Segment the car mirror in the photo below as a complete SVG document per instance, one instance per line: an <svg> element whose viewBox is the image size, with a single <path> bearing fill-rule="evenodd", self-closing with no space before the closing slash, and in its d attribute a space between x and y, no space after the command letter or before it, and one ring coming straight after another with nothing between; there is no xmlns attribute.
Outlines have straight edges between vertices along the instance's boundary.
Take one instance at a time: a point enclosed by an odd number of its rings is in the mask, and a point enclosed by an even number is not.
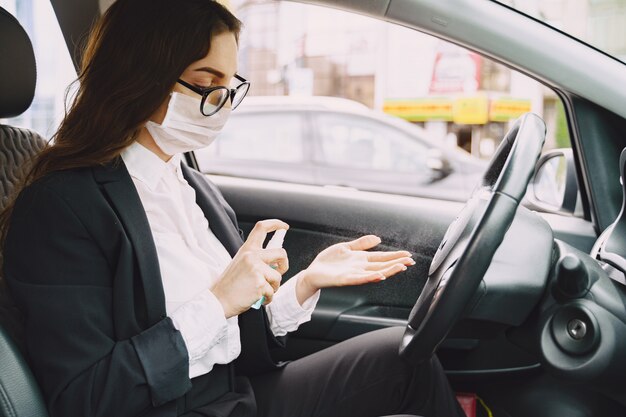
<svg viewBox="0 0 626 417"><path fill-rule="evenodd" d="M452 172L451 165L449 161L445 156L441 150L434 148L428 150L427 155L425 161L428 168L432 174L432 181L439 180L447 176Z"/></svg>
<svg viewBox="0 0 626 417"><path fill-rule="evenodd" d="M541 211L573 215L580 211L580 197L573 154L570 148L554 149L543 155L539 160L536 166L535 172L531 180L526 194L527 206Z"/></svg>

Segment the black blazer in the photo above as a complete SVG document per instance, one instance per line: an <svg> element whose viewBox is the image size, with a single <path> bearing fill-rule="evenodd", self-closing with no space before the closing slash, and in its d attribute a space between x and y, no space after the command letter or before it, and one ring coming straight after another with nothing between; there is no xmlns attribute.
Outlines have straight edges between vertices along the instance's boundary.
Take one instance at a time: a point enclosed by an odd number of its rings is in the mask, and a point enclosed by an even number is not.
<svg viewBox="0 0 626 417"><path fill-rule="evenodd" d="M187 352L182 337L166 314L164 294L156 250L147 218L135 187L120 157L112 163L102 166L54 173L25 188L18 197L11 219L4 251L4 274L17 304L25 315L27 352L31 366L43 392L51 416L176 416L176 404L188 396L209 402L230 383L232 389L232 367L217 367L215 371L190 381ZM183 175L196 192L196 201L203 211L213 232L233 257L243 242L234 212L216 187L203 175L183 165ZM269 351L284 345L271 334L264 308L249 311L239 316L243 352L234 364L238 374L250 375L276 368Z"/></svg>

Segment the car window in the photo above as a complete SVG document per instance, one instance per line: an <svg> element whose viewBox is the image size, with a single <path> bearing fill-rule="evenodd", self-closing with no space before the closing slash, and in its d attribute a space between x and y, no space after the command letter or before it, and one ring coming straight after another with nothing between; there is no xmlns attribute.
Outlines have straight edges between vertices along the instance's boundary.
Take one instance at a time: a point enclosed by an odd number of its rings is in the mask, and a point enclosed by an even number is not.
<svg viewBox="0 0 626 417"><path fill-rule="evenodd" d="M0 120L0 123L31 129L48 138L56 131L64 115L66 91L68 87L76 78L76 72L52 7L49 1L29 0L0 0L0 6L16 17L29 36L33 45L37 68L37 81L34 99L29 109L18 117Z"/></svg>
<svg viewBox="0 0 626 417"><path fill-rule="evenodd" d="M319 126L319 136L321 148L321 162L333 166L375 170L382 170L415 173L422 173L426 172L425 159L427 148L415 138L412 138L398 130L364 118L329 114L322 114L317 117L317 122Z"/></svg>
<svg viewBox="0 0 626 417"><path fill-rule="evenodd" d="M293 142L268 138L281 126L291 124L286 115L296 109L310 116L311 124L305 127L307 159L314 151L321 167L315 172L320 185L341 184L367 191L390 192L414 196L465 200L475 187L500 142L518 117L529 111L540 115L547 124L546 149L570 147L570 137L566 115L560 97L552 90L530 77L472 51L418 31L368 17L319 6L280 1L253 2L241 0L230 0L230 8L245 24L240 39L238 72L252 83L248 96L234 112L228 127L230 136L236 130L250 132L241 146L231 147L231 152L241 152L262 163L264 158L275 162L274 168L277 173L280 160L293 161ZM214 172L238 176L252 176L256 165L252 163L239 167L215 168ZM373 181L367 181L347 171L365 167L386 174ZM259 111L278 116L270 122L263 119L236 119L234 115ZM275 175L279 181L298 182L293 166ZM395 139L398 124L415 128L419 133L407 133L409 140ZM427 182L409 182L406 173L417 173L425 168ZM352 114L351 122L341 122L331 114ZM218 159L222 142L219 138L211 151ZM322 169L330 166L337 179ZM330 115L323 118L311 117L318 112ZM424 136L426 149L416 145ZM262 137L271 151L263 152ZM437 149L441 153L433 157L429 149ZM200 164L203 171L213 168ZM394 178L389 172L398 172L398 178ZM389 181L387 188L381 181Z"/></svg>
<svg viewBox="0 0 626 417"><path fill-rule="evenodd" d="M242 112L232 116L216 140L215 145L199 152L201 160L205 156L209 158L236 159L297 163L303 161L303 117L298 114L270 113L248 114Z"/></svg>

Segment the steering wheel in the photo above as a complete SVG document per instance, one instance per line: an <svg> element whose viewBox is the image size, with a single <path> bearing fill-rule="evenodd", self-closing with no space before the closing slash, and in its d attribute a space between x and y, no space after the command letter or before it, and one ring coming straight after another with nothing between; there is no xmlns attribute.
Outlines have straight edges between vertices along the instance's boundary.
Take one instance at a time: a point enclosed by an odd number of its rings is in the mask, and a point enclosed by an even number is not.
<svg viewBox="0 0 626 417"><path fill-rule="evenodd" d="M400 345L400 355L414 364L430 359L439 345L469 305L495 254L512 222L520 202L524 195L545 141L546 128L542 118L527 112L518 119L498 147L482 180L456 219L449 227L431 263L426 284L410 314L404 335Z"/></svg>

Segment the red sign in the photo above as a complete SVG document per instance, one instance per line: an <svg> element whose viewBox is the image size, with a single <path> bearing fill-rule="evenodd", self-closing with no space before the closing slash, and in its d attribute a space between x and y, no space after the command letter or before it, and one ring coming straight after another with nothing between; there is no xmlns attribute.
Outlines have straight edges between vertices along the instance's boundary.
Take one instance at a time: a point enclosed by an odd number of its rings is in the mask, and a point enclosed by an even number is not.
<svg viewBox="0 0 626 417"><path fill-rule="evenodd" d="M430 86L430 93L436 94L447 93L472 93L477 91L480 86L481 70L481 58L479 55L461 48L455 48L451 50L441 51L437 52L433 68Z"/></svg>

